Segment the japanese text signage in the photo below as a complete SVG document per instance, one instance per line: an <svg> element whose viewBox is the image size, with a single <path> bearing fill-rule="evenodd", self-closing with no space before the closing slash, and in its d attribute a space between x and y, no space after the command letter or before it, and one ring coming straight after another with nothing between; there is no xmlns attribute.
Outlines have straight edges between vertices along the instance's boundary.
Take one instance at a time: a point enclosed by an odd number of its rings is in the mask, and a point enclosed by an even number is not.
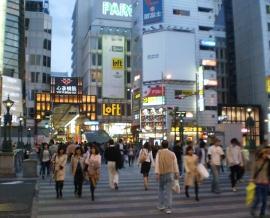
<svg viewBox="0 0 270 218"><path fill-rule="evenodd" d="M145 25L162 22L163 20L163 0L143 0L143 24Z"/></svg>
<svg viewBox="0 0 270 218"><path fill-rule="evenodd" d="M56 77L55 80L55 94L66 95L77 95L78 93L78 79L76 78L71 78L73 77L68 78L62 77Z"/></svg>

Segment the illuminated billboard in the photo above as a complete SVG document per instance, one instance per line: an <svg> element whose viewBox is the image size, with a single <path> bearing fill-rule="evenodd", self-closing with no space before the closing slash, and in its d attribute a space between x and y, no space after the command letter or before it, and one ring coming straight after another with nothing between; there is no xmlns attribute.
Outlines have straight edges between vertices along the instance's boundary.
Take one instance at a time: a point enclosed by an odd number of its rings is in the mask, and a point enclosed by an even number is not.
<svg viewBox="0 0 270 218"><path fill-rule="evenodd" d="M78 93L78 78L74 77L75 78L63 77L55 77L55 85L53 86L54 88L54 92L52 92L56 94L67 95L77 95Z"/></svg>
<svg viewBox="0 0 270 218"><path fill-rule="evenodd" d="M121 99L125 98L125 78L124 74L125 70L125 39L123 36L111 35L103 35L102 41L103 55L102 63L103 67L103 73L102 96L104 98L108 98Z"/></svg>
<svg viewBox="0 0 270 218"><path fill-rule="evenodd" d="M159 85L144 85L143 88L143 106L148 106L161 105L165 103L164 101L165 91L165 87L161 84L157 84Z"/></svg>
<svg viewBox="0 0 270 218"><path fill-rule="evenodd" d="M6 100L8 97L8 95L13 102L14 100L14 104L11 108L10 111L13 116L12 119L12 125L14 126L19 125L19 122L18 117L21 115L23 115L23 110L22 91L22 82L20 79L4 76L2 76L2 100ZM2 105L2 109L1 114L3 115L5 112L5 106Z"/></svg>
<svg viewBox="0 0 270 218"><path fill-rule="evenodd" d="M103 1L102 4L102 14L105 15L115 16L122 17L132 17L132 6L131 4L121 3L113 2Z"/></svg>
<svg viewBox="0 0 270 218"><path fill-rule="evenodd" d="M163 0L143 0L143 24L146 25L152 24L155 23L159 23L163 21Z"/></svg>
<svg viewBox="0 0 270 218"><path fill-rule="evenodd" d="M1 0L0 3L0 74L2 74L3 70L4 51L4 47L5 33L5 23L6 17L7 1L5 0Z"/></svg>

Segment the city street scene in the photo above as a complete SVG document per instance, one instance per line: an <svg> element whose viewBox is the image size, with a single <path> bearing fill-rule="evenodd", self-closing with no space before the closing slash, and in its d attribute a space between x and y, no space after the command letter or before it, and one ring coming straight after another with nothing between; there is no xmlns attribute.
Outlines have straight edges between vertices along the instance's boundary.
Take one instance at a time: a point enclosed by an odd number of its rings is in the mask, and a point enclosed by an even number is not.
<svg viewBox="0 0 270 218"><path fill-rule="evenodd" d="M270 217L270 206L268 202L270 173L270 0L265 0L0 0L0 218L18 217L23 218L124 218L134 217L229 218Z"/></svg>

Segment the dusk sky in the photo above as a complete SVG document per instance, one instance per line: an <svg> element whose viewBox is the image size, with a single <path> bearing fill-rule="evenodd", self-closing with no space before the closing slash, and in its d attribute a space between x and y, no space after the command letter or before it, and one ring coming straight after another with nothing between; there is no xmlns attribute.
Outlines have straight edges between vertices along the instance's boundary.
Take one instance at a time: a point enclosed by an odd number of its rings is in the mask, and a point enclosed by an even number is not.
<svg viewBox="0 0 270 218"><path fill-rule="evenodd" d="M52 17L53 21L52 36L52 72L67 72L71 73L71 43L72 21L72 15L74 7L75 0L50 0L50 13Z"/></svg>

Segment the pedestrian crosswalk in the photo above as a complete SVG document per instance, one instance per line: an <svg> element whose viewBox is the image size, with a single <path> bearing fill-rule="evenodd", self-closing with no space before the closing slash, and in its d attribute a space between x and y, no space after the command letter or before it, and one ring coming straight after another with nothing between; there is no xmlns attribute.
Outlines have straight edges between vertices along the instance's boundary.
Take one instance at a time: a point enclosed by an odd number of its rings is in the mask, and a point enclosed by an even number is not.
<svg viewBox="0 0 270 218"><path fill-rule="evenodd" d="M91 202L90 191L90 186L86 183L83 188L83 198L74 198L73 179L70 172L67 172L63 195L63 199L56 199L55 194L54 184L50 183L49 179L40 181L38 201L38 218L51 218L55 217L60 218L104 218L108 217L130 218L140 217L144 218L159 217L164 217L164 214L156 209L158 192L158 186L153 171L150 175L150 183L148 192L144 190L143 179L138 166L128 167L121 170L120 175L119 191L109 189L106 165L102 165L102 171L101 178L96 190L95 202ZM173 213L165 216L171 217L206 218L245 218L249 217L249 211L245 204L245 184L240 184L237 192L232 192L229 181L228 174L225 173L221 175L220 185L223 192L219 195L210 193L210 179L204 182L200 187L200 201L196 202L194 199L193 189L190 189L190 197L188 200L181 190L181 194L174 194L173 207ZM181 179L181 186L183 183L183 179Z"/></svg>

